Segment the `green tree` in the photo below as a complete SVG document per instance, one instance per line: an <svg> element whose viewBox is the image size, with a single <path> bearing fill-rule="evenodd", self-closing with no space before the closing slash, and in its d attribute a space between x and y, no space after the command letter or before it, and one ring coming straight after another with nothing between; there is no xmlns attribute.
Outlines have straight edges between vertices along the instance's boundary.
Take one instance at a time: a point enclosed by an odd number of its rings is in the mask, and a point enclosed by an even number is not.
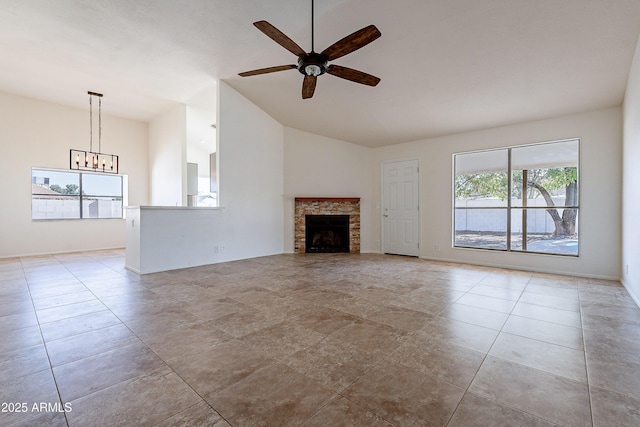
<svg viewBox="0 0 640 427"><path fill-rule="evenodd" d="M50 186L49 189L56 192L61 193L63 192L62 188L58 185L56 184L54 184Z"/></svg>
<svg viewBox="0 0 640 427"><path fill-rule="evenodd" d="M565 198L564 206L577 206L578 202L577 179L577 167L562 167L560 168L532 169L526 171L527 178L526 189L523 185L523 178L524 174L522 170L513 171L511 192L508 191L508 176L506 172L483 173L460 175L456 176L456 186L455 191L457 199L496 197L504 201L510 196L516 199L523 199L523 191L528 199L542 197L545 201L547 207L546 211L551 217L555 224L554 236L568 236L575 235L577 212L576 208L566 208L560 213L553 200L553 196L563 193Z"/></svg>
<svg viewBox="0 0 640 427"><path fill-rule="evenodd" d="M75 184L67 184L65 190L62 192L65 194L73 195L77 195L78 193L79 186Z"/></svg>

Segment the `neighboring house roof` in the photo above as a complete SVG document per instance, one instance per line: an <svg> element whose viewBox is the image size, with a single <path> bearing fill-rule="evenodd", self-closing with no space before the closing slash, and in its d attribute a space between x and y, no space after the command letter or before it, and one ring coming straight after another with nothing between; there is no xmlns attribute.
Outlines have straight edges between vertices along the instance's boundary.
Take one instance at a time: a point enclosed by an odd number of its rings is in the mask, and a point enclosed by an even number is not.
<svg viewBox="0 0 640 427"><path fill-rule="evenodd" d="M32 194L36 195L53 196L58 196L58 198L64 198L69 199L76 198L76 196L69 195L65 195L55 191L43 186L33 183L32 184Z"/></svg>

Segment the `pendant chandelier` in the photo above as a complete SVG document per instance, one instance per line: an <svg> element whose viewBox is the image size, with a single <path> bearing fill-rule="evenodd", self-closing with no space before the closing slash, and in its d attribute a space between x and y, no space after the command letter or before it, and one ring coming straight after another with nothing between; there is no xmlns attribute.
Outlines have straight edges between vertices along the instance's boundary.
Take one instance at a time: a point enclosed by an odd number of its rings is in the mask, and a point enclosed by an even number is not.
<svg viewBox="0 0 640 427"><path fill-rule="evenodd" d="M70 149L70 169L77 170L83 170L97 172L118 174L119 160L117 155L101 153L101 135L102 131L101 120L101 106L102 94L89 91L90 123L90 146L88 151L84 150ZM94 152L93 145L93 98L98 97L98 149Z"/></svg>

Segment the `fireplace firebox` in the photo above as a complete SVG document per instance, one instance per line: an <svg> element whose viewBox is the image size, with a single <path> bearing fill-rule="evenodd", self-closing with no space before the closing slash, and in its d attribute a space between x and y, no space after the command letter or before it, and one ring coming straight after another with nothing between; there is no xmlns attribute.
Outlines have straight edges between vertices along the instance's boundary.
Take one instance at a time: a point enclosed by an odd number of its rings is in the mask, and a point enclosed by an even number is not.
<svg viewBox="0 0 640 427"><path fill-rule="evenodd" d="M349 223L350 215L305 215L305 242L306 240L305 251L308 253L339 253L343 252L350 253L350 248Z"/></svg>

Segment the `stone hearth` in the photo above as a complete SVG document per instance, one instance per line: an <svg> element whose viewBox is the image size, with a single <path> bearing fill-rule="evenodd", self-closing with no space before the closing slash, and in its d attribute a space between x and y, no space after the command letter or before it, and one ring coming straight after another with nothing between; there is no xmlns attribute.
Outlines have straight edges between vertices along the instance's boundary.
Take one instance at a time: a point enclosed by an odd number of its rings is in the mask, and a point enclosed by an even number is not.
<svg viewBox="0 0 640 427"><path fill-rule="evenodd" d="M306 253L305 234L306 230L305 219L305 215L349 215L349 253L360 253L360 198L340 198L318 197L296 197L294 211L294 249L295 253Z"/></svg>

